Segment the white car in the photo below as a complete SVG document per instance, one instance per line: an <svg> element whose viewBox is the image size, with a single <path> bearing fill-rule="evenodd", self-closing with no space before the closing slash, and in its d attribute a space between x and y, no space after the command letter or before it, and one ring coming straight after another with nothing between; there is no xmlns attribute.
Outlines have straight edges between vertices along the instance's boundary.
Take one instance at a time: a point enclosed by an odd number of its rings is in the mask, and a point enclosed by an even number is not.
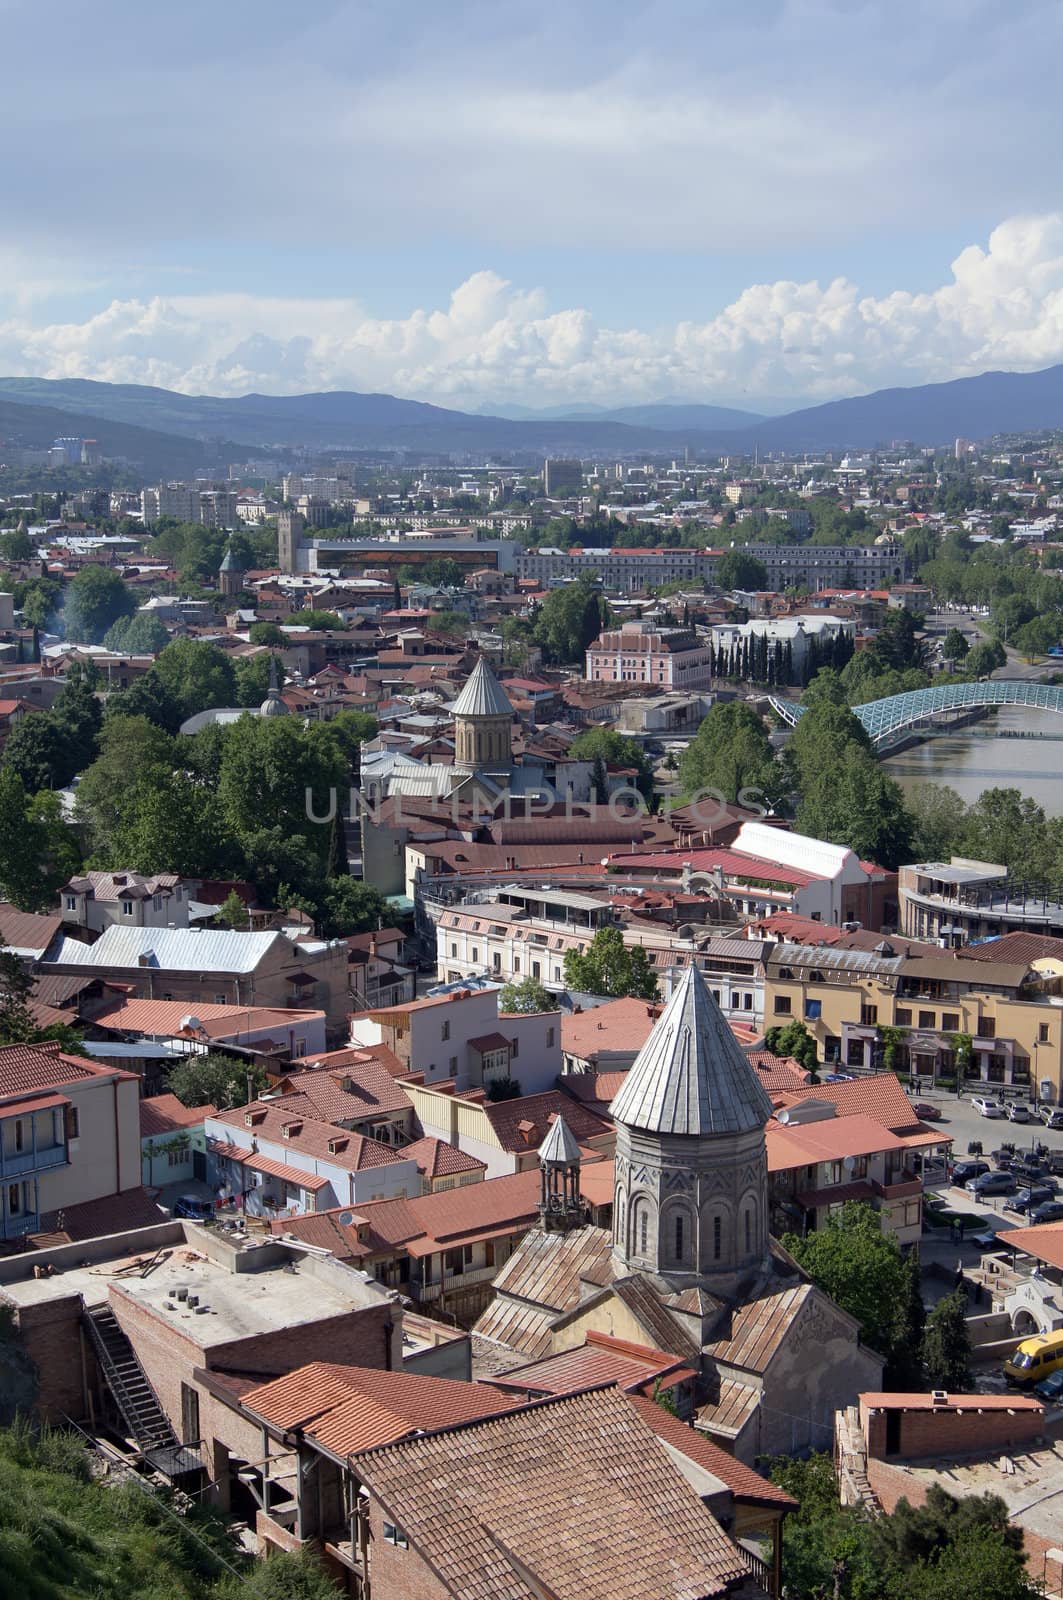
<svg viewBox="0 0 1063 1600"><path fill-rule="evenodd" d="M1031 1106L1021 1101L1015 1101L1008 1107L1008 1117L1010 1121L1020 1123L1029 1123L1037 1120L1037 1114Z"/></svg>
<svg viewBox="0 0 1063 1600"><path fill-rule="evenodd" d="M983 1118L999 1119L1005 1116L1004 1108L999 1101L991 1097L975 1096L971 1100L972 1105Z"/></svg>

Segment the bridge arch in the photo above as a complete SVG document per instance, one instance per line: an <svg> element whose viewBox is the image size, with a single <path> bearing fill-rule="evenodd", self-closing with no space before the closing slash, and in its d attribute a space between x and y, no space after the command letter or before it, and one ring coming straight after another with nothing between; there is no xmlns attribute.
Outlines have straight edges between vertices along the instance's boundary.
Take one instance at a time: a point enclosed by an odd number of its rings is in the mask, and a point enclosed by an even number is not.
<svg viewBox="0 0 1063 1600"><path fill-rule="evenodd" d="M875 746L886 746L906 730L916 726L935 713L991 706L1012 705L1063 713L1063 687L1024 680L989 680L981 682L960 682L900 693L852 707L853 713L863 725ZM772 696L769 703L784 722L794 727L807 708L800 703Z"/></svg>

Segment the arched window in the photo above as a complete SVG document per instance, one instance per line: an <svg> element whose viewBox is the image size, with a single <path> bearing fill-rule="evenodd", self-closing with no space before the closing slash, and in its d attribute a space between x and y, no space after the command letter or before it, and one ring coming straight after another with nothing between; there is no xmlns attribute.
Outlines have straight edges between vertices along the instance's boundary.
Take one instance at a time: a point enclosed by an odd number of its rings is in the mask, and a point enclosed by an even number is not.
<svg viewBox="0 0 1063 1600"><path fill-rule="evenodd" d="M685 1236L684 1217L682 1213L677 1212L674 1219L674 1250L676 1261L683 1262L685 1255Z"/></svg>
<svg viewBox="0 0 1063 1600"><path fill-rule="evenodd" d="M648 1209L644 1204L638 1210L638 1252L644 1256L648 1253L648 1224L649 1220Z"/></svg>

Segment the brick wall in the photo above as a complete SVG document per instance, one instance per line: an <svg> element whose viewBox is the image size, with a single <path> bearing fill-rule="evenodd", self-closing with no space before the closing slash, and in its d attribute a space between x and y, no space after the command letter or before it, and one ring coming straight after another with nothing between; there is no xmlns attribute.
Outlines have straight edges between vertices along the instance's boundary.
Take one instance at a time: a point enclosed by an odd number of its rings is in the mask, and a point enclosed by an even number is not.
<svg viewBox="0 0 1063 1600"><path fill-rule="evenodd" d="M868 1411L861 1405L861 1420L869 1456L884 1459L887 1455L912 1459L947 1456L972 1452L987 1452L1029 1447L1044 1434L1043 1409L977 1409L973 1403L971 1409L960 1411L951 1407L936 1409L900 1411L900 1436L897 1450L886 1452L888 1410Z"/></svg>
<svg viewBox="0 0 1063 1600"><path fill-rule="evenodd" d="M86 1410L84 1394L80 1321L82 1302L78 1293L18 1308L16 1322L27 1352L37 1367L39 1375L38 1409L43 1420L57 1423L64 1415L79 1421L85 1417ZM86 1351L86 1360L95 1368L91 1352Z"/></svg>
<svg viewBox="0 0 1063 1600"><path fill-rule="evenodd" d="M373 1600L450 1600L450 1592L415 1549L403 1549L385 1542L383 1528L385 1514L379 1503L373 1498L370 1509L370 1572Z"/></svg>

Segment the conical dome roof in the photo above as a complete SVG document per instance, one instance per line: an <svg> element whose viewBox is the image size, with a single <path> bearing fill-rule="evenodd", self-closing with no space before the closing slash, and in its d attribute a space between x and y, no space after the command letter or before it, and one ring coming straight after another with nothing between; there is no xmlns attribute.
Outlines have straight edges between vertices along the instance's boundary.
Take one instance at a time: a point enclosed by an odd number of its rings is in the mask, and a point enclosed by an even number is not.
<svg viewBox="0 0 1063 1600"><path fill-rule="evenodd" d="M692 965L685 974L626 1077L609 1110L613 1121L651 1132L692 1136L738 1134L764 1127L772 1114L772 1103L710 993L700 972Z"/></svg>
<svg viewBox="0 0 1063 1600"><path fill-rule="evenodd" d="M513 716L513 708L486 659L481 655L453 707L453 716L458 717Z"/></svg>
<svg viewBox="0 0 1063 1600"><path fill-rule="evenodd" d="M538 1154L540 1165L555 1165L564 1166L580 1162L581 1154L578 1144L562 1115L558 1115L540 1148Z"/></svg>

